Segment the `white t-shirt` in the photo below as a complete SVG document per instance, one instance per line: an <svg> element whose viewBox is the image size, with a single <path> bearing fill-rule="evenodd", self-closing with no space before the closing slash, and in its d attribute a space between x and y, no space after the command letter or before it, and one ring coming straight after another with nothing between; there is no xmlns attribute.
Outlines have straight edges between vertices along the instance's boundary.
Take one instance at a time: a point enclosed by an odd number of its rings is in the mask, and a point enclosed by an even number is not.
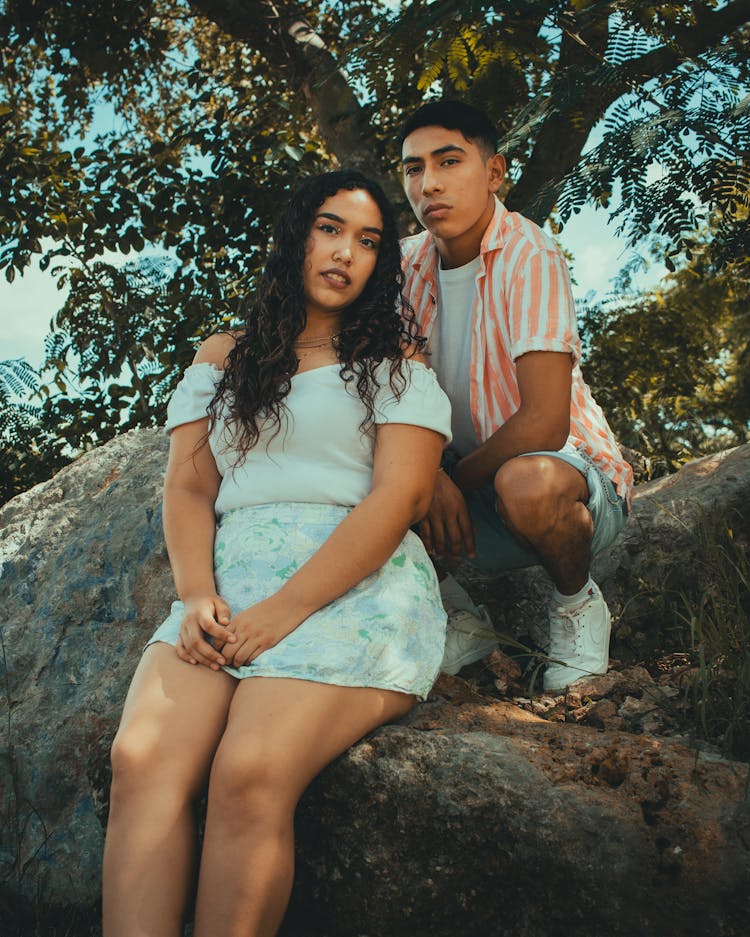
<svg viewBox="0 0 750 937"><path fill-rule="evenodd" d="M478 272L481 260L479 256L466 265L452 269L438 269L439 313L430 341L433 364L440 383L451 401L453 446L462 457L475 450L479 445L470 411L470 384L469 380L471 356L472 310Z"/></svg>
<svg viewBox="0 0 750 937"><path fill-rule="evenodd" d="M371 490L375 435L374 426L363 433L359 428L367 412L354 387L340 378L340 364L334 364L293 375L280 430L274 438L272 427L261 427L260 437L242 464L237 465L237 455L231 444L232 434L221 413L208 441L222 479L215 507L218 516L234 508L276 502L306 502L356 506ZM389 385L390 362L384 361L375 369L379 387L374 397L374 423L402 423L434 429L450 441L450 405L431 370L420 363L406 360L402 369L408 383L397 401ZM166 429L204 418L223 372L208 362L188 367L169 404Z"/></svg>

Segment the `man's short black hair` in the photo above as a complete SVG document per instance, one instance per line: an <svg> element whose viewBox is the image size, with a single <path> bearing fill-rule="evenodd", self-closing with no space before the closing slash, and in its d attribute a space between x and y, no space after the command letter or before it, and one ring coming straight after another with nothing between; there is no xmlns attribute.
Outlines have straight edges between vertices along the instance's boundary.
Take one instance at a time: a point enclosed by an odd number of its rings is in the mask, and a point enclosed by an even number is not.
<svg viewBox="0 0 750 937"><path fill-rule="evenodd" d="M428 126L438 126L450 130L458 130L467 139L484 149L488 156L496 154L498 145L498 134L492 122L484 112L455 98L425 103L419 108L404 122L399 139L401 146L409 135L416 130Z"/></svg>

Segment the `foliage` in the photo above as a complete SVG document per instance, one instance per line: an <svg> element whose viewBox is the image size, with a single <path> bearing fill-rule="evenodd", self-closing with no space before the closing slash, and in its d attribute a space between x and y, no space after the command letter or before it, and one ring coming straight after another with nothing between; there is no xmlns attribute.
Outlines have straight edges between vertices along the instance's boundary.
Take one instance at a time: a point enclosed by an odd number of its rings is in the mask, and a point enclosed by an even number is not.
<svg viewBox="0 0 750 937"><path fill-rule="evenodd" d="M669 566L665 574L663 566L656 565L657 573L645 570L640 592L625 605L616 630L617 653L649 659L660 656L665 650L683 652L688 664L684 672L679 695L672 699L655 693L653 703L666 707L675 723L695 738L718 746L726 753L745 761L750 760L750 556L749 529L746 517L710 516L707 512L699 520L689 538L683 542L683 563Z"/></svg>
<svg viewBox="0 0 750 937"><path fill-rule="evenodd" d="M750 435L750 266L720 267L714 259L722 247L716 242L691 245L695 252L689 265L669 277L666 288L631 301L583 309L582 335L585 374L618 439L628 447L649 455L653 469L675 470L688 459L745 442Z"/></svg>
<svg viewBox="0 0 750 937"><path fill-rule="evenodd" d="M750 558L747 546L736 541L731 527L723 526L719 531L704 538L691 581L680 595L683 606L680 616L689 635L690 647L694 655L696 667L685 688L685 701L697 737L719 742L726 751L743 760L750 760ZM705 584L704 591L695 589L695 579Z"/></svg>
<svg viewBox="0 0 750 937"><path fill-rule="evenodd" d="M586 202L606 205L619 193L618 218L634 244L657 231L671 264L688 249L696 224L705 219L713 224L717 266L747 255L748 60L745 51L750 13L747 0L645 4L640 0L520 0L516 4L416 0L396 9L384 1L311 3L303 13L292 2L210 0L4 0L0 14L0 269L11 282L34 261L71 282L70 296L56 318L43 374L41 422L58 426L61 441L76 450L104 441L117 431L158 421L171 386L200 337L239 318L266 253L269 224L297 176L344 161L379 178L410 219L396 176L396 130L404 114L429 94L457 93L488 110L500 126L515 183L505 195L508 206L560 226Z"/></svg>
<svg viewBox="0 0 750 937"><path fill-rule="evenodd" d="M20 398L37 388L37 375L27 363L21 360L0 360L0 504L37 483L44 480L68 461L56 433L50 430L41 417L41 409Z"/></svg>
<svg viewBox="0 0 750 937"><path fill-rule="evenodd" d="M563 224L587 202L608 206L615 190L619 191L621 226L635 244L655 229L667 237L671 258L685 249L684 239L714 210L722 214L727 241L746 226L750 173L747 162L750 104L747 85L747 25L750 9L731 4L706 3L650 5L638 0L613 3L539 3L534 0L504 6L440 0L428 5L410 4L391 28L390 36L365 47L360 77L378 100L388 95L390 82L405 60L417 63L414 77L423 89L438 81L442 89L463 94L491 110L505 133L502 147L512 161L517 182L506 203L542 223L556 206L556 220ZM590 147L590 132L598 124L602 142ZM719 20L741 26L722 32ZM657 166L661 178L651 177Z"/></svg>

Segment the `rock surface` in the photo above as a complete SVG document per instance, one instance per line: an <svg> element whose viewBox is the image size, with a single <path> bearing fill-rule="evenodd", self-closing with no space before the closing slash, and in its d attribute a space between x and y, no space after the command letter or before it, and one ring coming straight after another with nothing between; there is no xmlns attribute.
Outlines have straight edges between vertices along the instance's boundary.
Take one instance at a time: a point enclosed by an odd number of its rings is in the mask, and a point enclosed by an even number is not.
<svg viewBox="0 0 750 937"><path fill-rule="evenodd" d="M295 913L305 923L291 934L361 935L504 935L518 937L546 935L656 935L660 937L747 933L749 804L743 801L743 775L732 765L707 762L680 746L652 740L514 719L511 713L490 705L427 703L403 726L385 728L350 751L314 783L300 808L298 823L300 866Z"/></svg>
<svg viewBox="0 0 750 937"><path fill-rule="evenodd" d="M541 719L561 702L489 700L461 678L443 678L430 701L397 726L386 727L361 742L322 774L303 798L298 817L298 878L285 932L290 937L445 937L483 935L518 937L669 935L746 935L750 909L750 811L746 791L747 766L700 754L673 740L615 730L642 718L644 674L624 672L601 678L579 699L566 699L563 725ZM109 778L108 751L139 649L168 609L173 590L161 533L160 492L167 440L155 431L137 431L115 439L0 509L0 623L7 688L0 697L2 812L0 883L6 892L62 905L89 906L97 900ZM633 521L598 564L598 578L614 606L632 597L642 575L690 561L691 532L708 512L741 510L737 524L747 523L750 488L750 445L643 486L636 497ZM490 584L496 617L514 632L534 627L540 610L537 577L527 573ZM491 671L507 692L519 673L498 658Z"/></svg>
<svg viewBox="0 0 750 937"><path fill-rule="evenodd" d="M100 886L100 865L109 781L108 753L130 679L143 644L172 601L173 587L161 530L161 487L167 451L167 438L155 431L132 432L86 455L48 481L19 496L0 509L1 548L0 612L7 691L0 700L0 725L10 727L2 762L2 830L0 842L0 879L34 901L39 890L49 902L87 905L97 898Z"/></svg>

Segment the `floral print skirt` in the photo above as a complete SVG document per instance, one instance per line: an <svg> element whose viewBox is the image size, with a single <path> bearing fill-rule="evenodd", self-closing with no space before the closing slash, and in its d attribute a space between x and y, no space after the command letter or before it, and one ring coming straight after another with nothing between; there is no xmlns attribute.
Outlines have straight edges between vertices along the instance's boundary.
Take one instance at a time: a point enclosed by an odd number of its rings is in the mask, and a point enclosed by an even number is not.
<svg viewBox="0 0 750 937"><path fill-rule="evenodd" d="M339 685L376 687L426 697L437 676L444 650L446 617L440 598L436 574L420 540L411 530L390 558L380 568L343 595L311 615L274 647L266 650L249 665L225 670L239 679L256 676L295 678ZM217 588L234 614L273 595L314 553L352 509L338 505L307 503L277 503L234 509L224 514L216 533L214 559ZM175 601L170 614L148 642L176 643L184 611L183 602Z"/></svg>

